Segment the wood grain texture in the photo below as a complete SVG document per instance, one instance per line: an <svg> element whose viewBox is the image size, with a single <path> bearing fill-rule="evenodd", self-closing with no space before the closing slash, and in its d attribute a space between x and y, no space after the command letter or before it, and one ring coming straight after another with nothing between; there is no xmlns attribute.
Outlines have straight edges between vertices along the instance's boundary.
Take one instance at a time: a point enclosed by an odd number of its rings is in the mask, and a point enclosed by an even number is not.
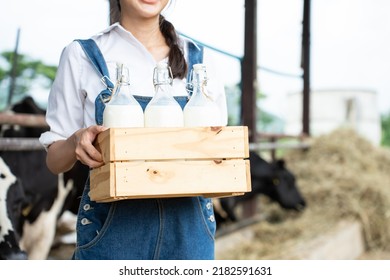
<svg viewBox="0 0 390 280"><path fill-rule="evenodd" d="M104 202L127 199L166 197L182 197L191 196L222 197L240 195L251 191L248 133L247 127L241 126L222 127L168 128L121 128L109 129L99 134L95 145L102 153L105 165L91 171L91 199L97 201Z"/></svg>

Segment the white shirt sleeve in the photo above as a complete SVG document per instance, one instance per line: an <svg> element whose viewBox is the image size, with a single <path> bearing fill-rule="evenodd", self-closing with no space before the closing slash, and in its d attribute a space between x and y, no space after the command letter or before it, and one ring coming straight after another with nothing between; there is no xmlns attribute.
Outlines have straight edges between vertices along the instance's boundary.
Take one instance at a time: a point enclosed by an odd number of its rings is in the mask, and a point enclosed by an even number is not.
<svg viewBox="0 0 390 280"><path fill-rule="evenodd" d="M72 42L62 52L55 79L51 88L48 101L46 116L46 121L50 128L50 130L42 134L39 140L46 149L51 144L56 141L68 138L70 136L79 129L84 127L84 120L83 116L85 95L82 92L80 85L80 80L82 69L80 63L81 59L80 54L82 50L77 42Z"/></svg>

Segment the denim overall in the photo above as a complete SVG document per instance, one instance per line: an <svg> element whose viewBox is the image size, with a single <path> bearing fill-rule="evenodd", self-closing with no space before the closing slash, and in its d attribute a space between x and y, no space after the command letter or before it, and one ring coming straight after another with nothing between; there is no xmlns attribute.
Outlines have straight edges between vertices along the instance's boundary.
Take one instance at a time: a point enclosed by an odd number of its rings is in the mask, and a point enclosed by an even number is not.
<svg viewBox="0 0 390 280"><path fill-rule="evenodd" d="M214 259L214 240L216 225L214 217L213 206L211 199L202 197L147 199L122 200L108 203L98 203L90 200L89 194L90 188L89 178L86 183L80 204L77 221L77 242L75 251L72 258L77 259L107 260L112 259L122 260L129 259L140 260L207 259ZM111 93L110 90L113 86L110 80L103 56L93 40L76 40L79 42L107 87L96 99L95 103L97 124L101 124L104 107L104 102ZM201 49L190 43L188 62L190 70L193 64L201 62L203 54ZM134 96L144 109L152 97ZM175 97L183 109L188 100L187 96Z"/></svg>

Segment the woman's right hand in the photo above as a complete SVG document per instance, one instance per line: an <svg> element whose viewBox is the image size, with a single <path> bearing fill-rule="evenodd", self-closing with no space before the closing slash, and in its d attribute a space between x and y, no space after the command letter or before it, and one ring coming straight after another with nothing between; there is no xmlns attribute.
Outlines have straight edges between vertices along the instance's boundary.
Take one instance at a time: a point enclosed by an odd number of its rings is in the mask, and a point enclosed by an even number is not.
<svg viewBox="0 0 390 280"><path fill-rule="evenodd" d="M87 128L78 130L74 135L75 154L77 160L91 168L95 168L103 165L103 161L101 153L93 146L93 143L99 133L100 133L107 129L106 127L94 125Z"/></svg>
<svg viewBox="0 0 390 280"><path fill-rule="evenodd" d="M91 168L99 167L103 165L102 155L93 145L93 143L99 133L107 129L106 127L94 125L87 128L84 128L77 131L65 140L60 140L56 141L49 146L47 150L47 160L46 158L47 165L50 171L55 174L59 174L67 171L71 169L77 160Z"/></svg>

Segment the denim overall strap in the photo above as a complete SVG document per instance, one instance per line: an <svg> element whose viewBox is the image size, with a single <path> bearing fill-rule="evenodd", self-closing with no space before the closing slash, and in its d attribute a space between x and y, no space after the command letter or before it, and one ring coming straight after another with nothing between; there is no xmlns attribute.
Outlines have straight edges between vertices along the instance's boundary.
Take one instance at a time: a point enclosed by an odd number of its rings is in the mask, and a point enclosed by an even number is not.
<svg viewBox="0 0 390 280"><path fill-rule="evenodd" d="M143 110L144 112L147 105L150 101L153 98L148 96L143 96L133 95L134 97L138 102ZM187 96L174 96L174 99L178 102L181 107L183 110L188 101L189 100Z"/></svg>
<svg viewBox="0 0 390 280"><path fill-rule="evenodd" d="M191 96L192 94L191 73L194 64L203 63L203 46L199 45L197 45L189 40L188 45L188 65L187 84L187 91L188 91Z"/></svg>
<svg viewBox="0 0 390 280"><path fill-rule="evenodd" d="M104 58L99 48L96 43L93 39L89 39L85 40L78 39L74 41L78 41L92 64L97 73L101 78L101 80L106 87L97 97L95 100L95 120L98 125L102 125L103 121L103 112L105 107L105 103L109 100L112 93L114 86L109 77L108 69Z"/></svg>

